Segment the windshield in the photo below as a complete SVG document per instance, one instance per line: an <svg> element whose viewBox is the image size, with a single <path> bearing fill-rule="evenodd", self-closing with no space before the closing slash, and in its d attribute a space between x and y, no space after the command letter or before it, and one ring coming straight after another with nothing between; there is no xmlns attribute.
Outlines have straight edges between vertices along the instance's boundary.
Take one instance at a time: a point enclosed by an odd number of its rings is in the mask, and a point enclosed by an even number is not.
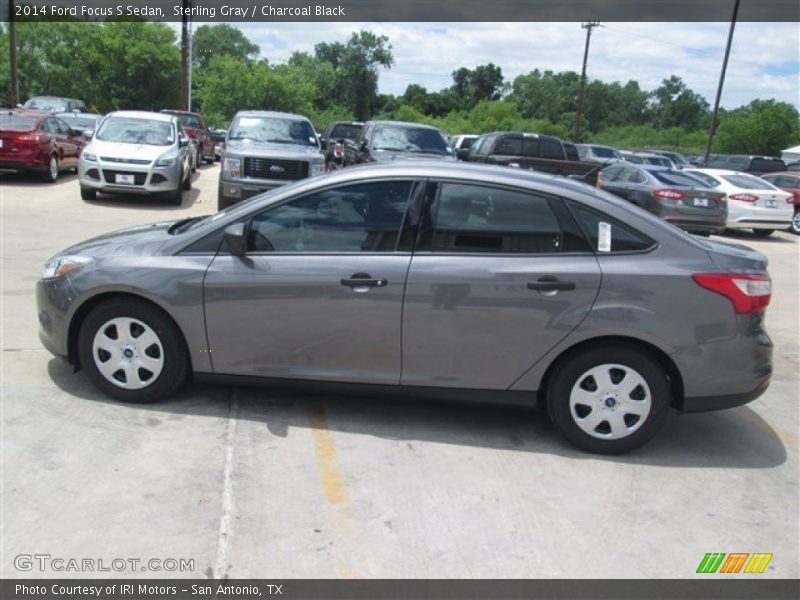
<svg viewBox="0 0 800 600"><path fill-rule="evenodd" d="M697 187L704 188L708 187L705 182L685 173L671 170L654 170L649 173L661 182L669 185L693 187Z"/></svg>
<svg viewBox="0 0 800 600"><path fill-rule="evenodd" d="M604 158L621 158L618 152L614 149L601 146L592 146L591 149L593 155L597 157Z"/></svg>
<svg viewBox="0 0 800 600"><path fill-rule="evenodd" d="M376 128L373 140L373 148L377 150L400 151L406 152L436 154L445 155L449 154L449 147L441 133L434 129L384 126Z"/></svg>
<svg viewBox="0 0 800 600"><path fill-rule="evenodd" d="M355 140L363 127L362 125L346 124L339 124L334 126L329 136L330 139L346 139Z"/></svg>
<svg viewBox="0 0 800 600"><path fill-rule="evenodd" d="M34 97L28 100L24 105L25 108L29 108L37 110L48 111L66 111L68 108L68 103L63 100L55 98Z"/></svg>
<svg viewBox="0 0 800 600"><path fill-rule="evenodd" d="M770 184L756 177L740 174L736 175L723 175L722 178L731 184L739 188L755 190L774 190L775 188Z"/></svg>
<svg viewBox="0 0 800 600"><path fill-rule="evenodd" d="M82 129L89 130L94 128L96 123L97 117L85 116L79 116L69 113L56 115L74 129Z"/></svg>
<svg viewBox="0 0 800 600"><path fill-rule="evenodd" d="M188 128L199 129L203 129L202 123L199 118L195 115L187 114L181 114L177 116L178 120L181 125Z"/></svg>
<svg viewBox="0 0 800 600"><path fill-rule="evenodd" d="M34 117L21 116L13 113L0 113L0 130L9 131L30 131L36 128L38 119Z"/></svg>
<svg viewBox="0 0 800 600"><path fill-rule="evenodd" d="M229 140L246 140L317 147L318 143L315 133L309 122L304 120L277 117L243 116L235 119L229 131Z"/></svg>
<svg viewBox="0 0 800 600"><path fill-rule="evenodd" d="M127 117L112 117L105 119L95 137L100 140L110 142L164 146L172 145L175 141L174 126L169 122Z"/></svg>

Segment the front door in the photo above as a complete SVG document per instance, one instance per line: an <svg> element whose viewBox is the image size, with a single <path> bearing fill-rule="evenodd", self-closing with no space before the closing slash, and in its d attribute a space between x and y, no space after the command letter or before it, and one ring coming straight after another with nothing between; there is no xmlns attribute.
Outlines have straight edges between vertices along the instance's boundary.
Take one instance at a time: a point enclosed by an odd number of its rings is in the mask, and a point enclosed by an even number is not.
<svg viewBox="0 0 800 600"><path fill-rule="evenodd" d="M403 385L506 390L535 363L579 325L589 311L597 295L601 278L598 262L561 199L529 191L485 185L441 182L433 185L422 227L421 243L412 260L407 281L403 322Z"/></svg>
<svg viewBox="0 0 800 600"><path fill-rule="evenodd" d="M240 257L220 252L211 264L205 280L205 303L209 347L215 373L267 377L395 384L400 383L402 298L411 252L396 249L414 182L410 180L391 180L344 185L298 197L262 211L249 220L248 255Z"/></svg>

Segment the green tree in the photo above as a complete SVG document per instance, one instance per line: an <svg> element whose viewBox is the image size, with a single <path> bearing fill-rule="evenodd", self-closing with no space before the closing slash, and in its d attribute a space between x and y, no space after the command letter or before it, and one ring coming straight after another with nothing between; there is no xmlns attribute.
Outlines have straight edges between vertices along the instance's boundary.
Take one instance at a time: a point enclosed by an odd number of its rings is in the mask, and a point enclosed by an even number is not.
<svg viewBox="0 0 800 600"><path fill-rule="evenodd" d="M466 108L472 108L482 101L491 100L499 100L506 88L501 68L491 63L479 66L474 69L462 67L452 73L454 83L451 89L453 94L462 104Z"/></svg>
<svg viewBox="0 0 800 600"><path fill-rule="evenodd" d="M715 139L715 150L726 153L745 153L777 156L784 149L795 144L800 137L800 115L795 107L790 104L771 100L755 100L746 106L727 112L721 116Z"/></svg>
<svg viewBox="0 0 800 600"><path fill-rule="evenodd" d="M549 70L542 72L536 69L528 74L519 76L512 82L512 89L509 98L517 102L524 117L529 118L545 119L556 123L564 113L576 111L579 80L579 75L573 71L555 72Z"/></svg>
<svg viewBox="0 0 800 600"><path fill-rule="evenodd" d="M212 58L216 56L227 55L239 58L246 61L255 59L259 52L259 47L248 39L241 30L225 23L210 25L206 24L202 25L195 30L192 37L192 49L193 59L200 69L205 69Z"/></svg>
<svg viewBox="0 0 800 600"><path fill-rule="evenodd" d="M710 124L709 104L701 95L688 88L681 78L673 75L668 79L664 79L659 87L650 93L650 107L651 121L657 128L680 127L687 129L694 129L706 127Z"/></svg>

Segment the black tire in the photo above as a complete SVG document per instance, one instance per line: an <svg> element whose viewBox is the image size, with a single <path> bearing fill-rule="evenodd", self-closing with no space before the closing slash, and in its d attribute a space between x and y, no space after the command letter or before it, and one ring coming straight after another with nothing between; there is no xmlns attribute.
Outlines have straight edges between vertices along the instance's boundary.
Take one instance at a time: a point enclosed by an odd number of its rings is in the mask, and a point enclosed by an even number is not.
<svg viewBox="0 0 800 600"><path fill-rule="evenodd" d="M159 401L171 395L185 380L189 371L189 358L185 342L178 328L166 314L156 307L143 301L135 299L119 299L108 301L92 309L80 326L78 337L78 354L81 365L94 385L105 394L113 398L124 402L143 403ZM93 344L95 336L102 327L114 318L133 318L154 330L163 349L163 366L160 373L140 389L125 389L109 381L99 370L93 351Z"/></svg>
<svg viewBox="0 0 800 600"><path fill-rule="evenodd" d="M546 394L548 414L556 427L568 440L580 449L599 454L621 454L640 447L652 439L664 425L670 408L670 391L666 375L658 362L640 349L633 346L616 345L588 348L569 355L558 364L550 379ZM643 378L649 391L650 409L642 422L636 421L629 426L637 428L619 439L601 439L595 436L605 434L597 431L607 426L610 435L611 421L600 420L595 429L595 435L590 435L579 426L570 403L570 397L574 387L586 380L586 374L589 370L602 365L621 365ZM607 407L612 412L624 406L621 399L615 408ZM620 410L620 418L625 419L630 415ZM607 406L601 405L598 410L605 411ZM637 387L630 395L641 389Z"/></svg>
<svg viewBox="0 0 800 600"><path fill-rule="evenodd" d="M795 234L800 235L800 211L796 211L793 216L792 225L789 230Z"/></svg>
<svg viewBox="0 0 800 600"><path fill-rule="evenodd" d="M772 229L754 229L753 232L757 237L767 237L771 236L774 232L776 230Z"/></svg>
<svg viewBox="0 0 800 600"><path fill-rule="evenodd" d="M59 170L60 169L58 161L58 157L54 154L52 154L49 159L47 168L43 174L43 180L47 183L54 183L58 180Z"/></svg>
<svg viewBox="0 0 800 600"><path fill-rule="evenodd" d="M97 195L97 191L89 188L81 187L80 192L82 200L87 201L91 201L96 200Z"/></svg>
<svg viewBox="0 0 800 600"><path fill-rule="evenodd" d="M184 180L182 184L182 189L185 191L190 191L192 188L192 175L193 174L189 173Z"/></svg>

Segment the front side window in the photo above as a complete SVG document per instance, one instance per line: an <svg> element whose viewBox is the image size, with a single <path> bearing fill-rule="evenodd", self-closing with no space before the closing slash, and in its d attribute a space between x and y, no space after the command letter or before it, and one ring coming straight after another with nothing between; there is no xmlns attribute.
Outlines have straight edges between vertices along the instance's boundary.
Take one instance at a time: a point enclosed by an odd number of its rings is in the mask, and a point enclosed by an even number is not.
<svg viewBox="0 0 800 600"><path fill-rule="evenodd" d="M98 140L110 142L164 146L175 144L175 130L171 122L126 117L111 117L104 120L95 136Z"/></svg>
<svg viewBox="0 0 800 600"><path fill-rule="evenodd" d="M541 155L543 158L558 159L564 159L564 155L563 146L557 140L545 138L540 138L541 150Z"/></svg>
<svg viewBox="0 0 800 600"><path fill-rule="evenodd" d="M430 209L435 221L430 250L444 252L489 253L558 253L564 251L564 238L559 222L546 196L533 193L471 184L441 183L438 197Z"/></svg>
<svg viewBox="0 0 800 600"><path fill-rule="evenodd" d="M250 225L248 248L254 252L296 253L331 253L394 252L405 213L412 185L412 181L382 181L335 188L314 193L267 210L253 218Z"/></svg>

